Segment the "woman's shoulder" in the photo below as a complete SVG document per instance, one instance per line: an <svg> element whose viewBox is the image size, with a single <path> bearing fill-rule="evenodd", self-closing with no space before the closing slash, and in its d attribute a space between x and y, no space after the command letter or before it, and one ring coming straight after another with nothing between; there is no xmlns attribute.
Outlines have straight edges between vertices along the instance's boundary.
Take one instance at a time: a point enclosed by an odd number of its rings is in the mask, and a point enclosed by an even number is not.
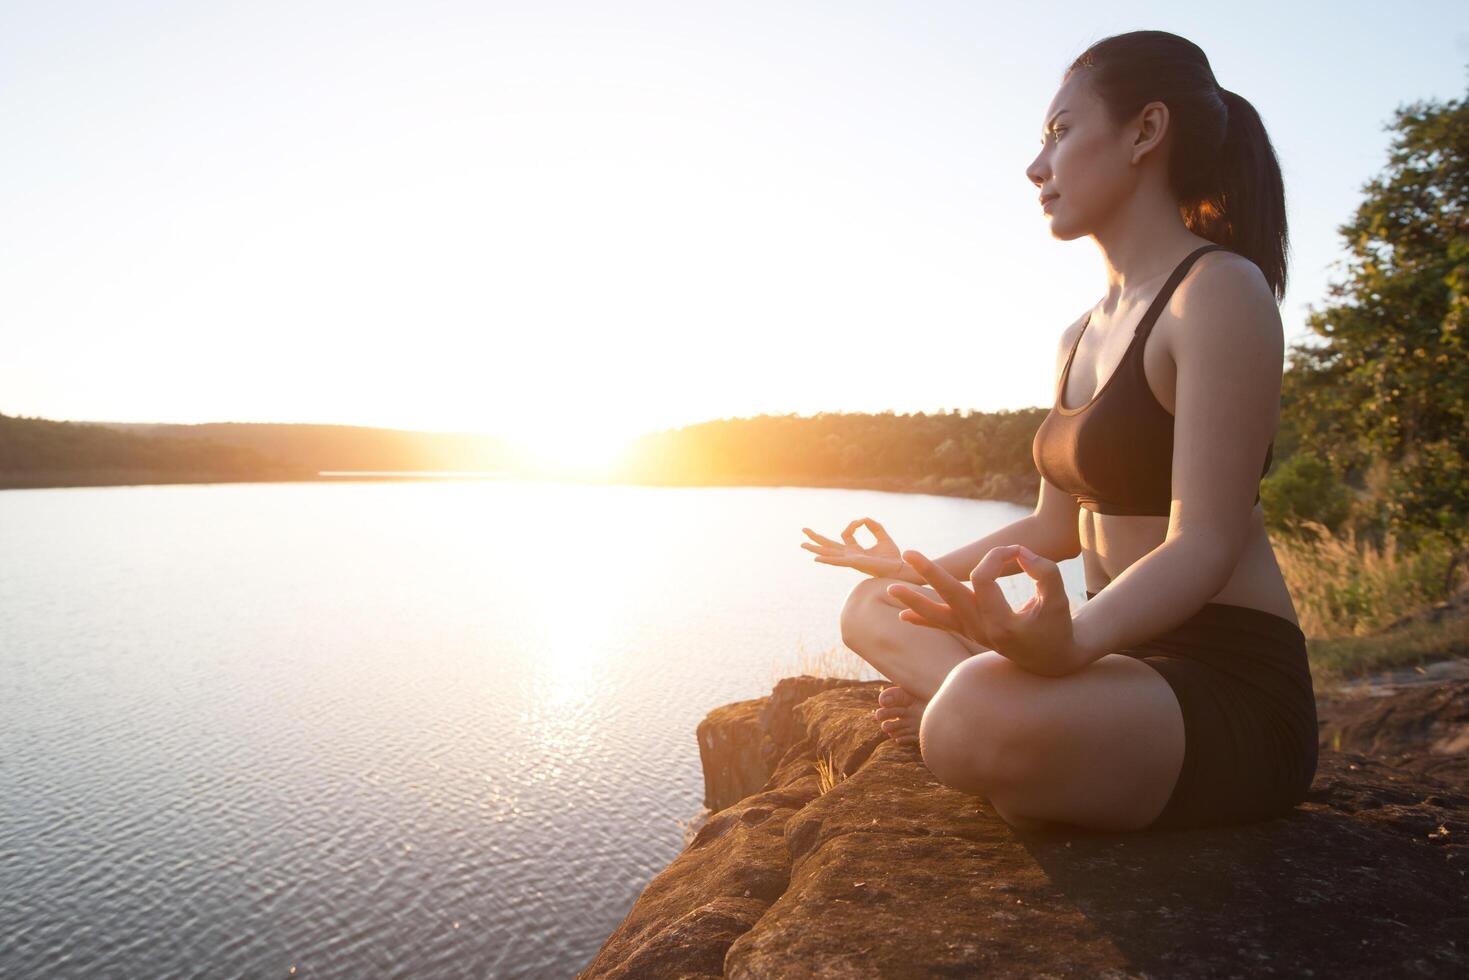
<svg viewBox="0 0 1469 980"><path fill-rule="evenodd" d="M1090 308L1069 324L1061 333L1058 339L1058 353L1063 361L1082 332L1087 321L1094 310Z"/></svg>
<svg viewBox="0 0 1469 980"><path fill-rule="evenodd" d="M1056 376L1058 380L1065 363L1081 334L1088 319L1093 311L1089 309L1079 316L1060 333L1055 353L1056 361Z"/></svg>
<svg viewBox="0 0 1469 980"><path fill-rule="evenodd" d="M1278 309L1274 293L1259 266L1246 256L1230 249L1222 248L1206 252L1195 261L1179 284L1168 305L1180 312L1198 312L1200 308L1221 304L1232 309L1268 307Z"/></svg>
<svg viewBox="0 0 1469 980"><path fill-rule="evenodd" d="M1167 304L1166 329L1170 345L1224 340L1265 342L1269 346L1277 342L1283 344L1283 325L1274 293L1260 268L1246 256L1228 249L1218 249L1200 256L1180 283Z"/></svg>

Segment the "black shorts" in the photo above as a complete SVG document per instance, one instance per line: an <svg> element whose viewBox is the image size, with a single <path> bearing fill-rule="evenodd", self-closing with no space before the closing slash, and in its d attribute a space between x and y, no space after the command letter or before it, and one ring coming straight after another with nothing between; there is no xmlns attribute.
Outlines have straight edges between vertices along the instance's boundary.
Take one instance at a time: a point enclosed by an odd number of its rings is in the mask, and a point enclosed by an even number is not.
<svg viewBox="0 0 1469 980"><path fill-rule="evenodd" d="M1185 622L1150 641L1116 652L1147 662L1168 681L1181 707L1185 732L1185 751L1181 772L1164 809L1149 827L1162 829L1250 822L1286 814L1305 797L1316 771L1318 739L1315 699L1303 632L1291 621L1259 609L1209 602Z"/></svg>

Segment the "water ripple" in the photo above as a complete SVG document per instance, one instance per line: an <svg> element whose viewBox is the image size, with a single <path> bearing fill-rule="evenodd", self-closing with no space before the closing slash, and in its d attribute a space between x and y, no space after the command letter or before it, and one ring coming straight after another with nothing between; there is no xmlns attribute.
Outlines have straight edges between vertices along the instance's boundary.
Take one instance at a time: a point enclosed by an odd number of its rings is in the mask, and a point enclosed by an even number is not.
<svg viewBox="0 0 1469 980"><path fill-rule="evenodd" d="M797 655L795 637L839 645L836 612L855 579L803 557L799 527L842 528L855 514L874 511L905 545L934 550L1020 515L1020 508L931 497L784 488L555 488L504 482L453 485L357 484L136 487L0 493L0 874L0 976L288 977L481 977L569 976L588 961L646 884L682 847L682 823L701 809L702 785L693 728L712 706L764 694ZM615 576L567 568L589 541L619 561Z"/></svg>

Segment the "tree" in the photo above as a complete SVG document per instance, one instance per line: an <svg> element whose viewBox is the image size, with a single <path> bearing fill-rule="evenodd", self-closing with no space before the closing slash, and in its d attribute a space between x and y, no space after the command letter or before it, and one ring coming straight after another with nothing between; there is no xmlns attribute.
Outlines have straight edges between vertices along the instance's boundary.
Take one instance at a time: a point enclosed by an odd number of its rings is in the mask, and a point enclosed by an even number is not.
<svg viewBox="0 0 1469 980"><path fill-rule="evenodd" d="M1360 514L1374 514L1382 530L1391 529L1411 542L1423 531L1441 531L1462 547L1469 515L1469 355L1465 335L1469 326L1469 104L1464 99L1400 106L1386 128L1395 133L1386 170L1363 187L1366 196L1351 221L1338 227L1349 255L1345 280L1328 286L1331 303L1307 316L1310 329L1321 339L1293 345L1282 399L1300 452L1312 454L1340 475L1360 484L1373 471L1388 473L1386 486L1366 496Z"/></svg>

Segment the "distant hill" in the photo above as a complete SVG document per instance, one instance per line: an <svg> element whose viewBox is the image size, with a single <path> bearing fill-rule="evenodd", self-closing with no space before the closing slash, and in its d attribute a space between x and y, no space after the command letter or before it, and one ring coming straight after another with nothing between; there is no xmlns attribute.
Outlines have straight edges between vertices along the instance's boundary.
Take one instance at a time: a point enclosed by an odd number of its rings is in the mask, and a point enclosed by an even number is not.
<svg viewBox="0 0 1469 980"><path fill-rule="evenodd" d="M1041 483L1030 453L1033 439L1047 409L1029 408L1014 411L915 413L821 413L808 417L789 414L715 420L645 435L634 442L616 475L627 482L681 485L777 485L861 488L1004 500L1033 506Z"/></svg>
<svg viewBox="0 0 1469 980"><path fill-rule="evenodd" d="M283 465L316 471L493 471L507 467L512 453L496 436L478 433L429 432L356 426L294 423L205 423L196 425L94 422L115 430L174 442L207 441L258 453Z"/></svg>
<svg viewBox="0 0 1469 980"><path fill-rule="evenodd" d="M335 425L252 423L211 423L195 425L55 421L39 418L0 415L0 488L187 482L221 482L316 479L319 471L494 470L502 468L507 454L501 442L492 436L463 433L429 433Z"/></svg>

